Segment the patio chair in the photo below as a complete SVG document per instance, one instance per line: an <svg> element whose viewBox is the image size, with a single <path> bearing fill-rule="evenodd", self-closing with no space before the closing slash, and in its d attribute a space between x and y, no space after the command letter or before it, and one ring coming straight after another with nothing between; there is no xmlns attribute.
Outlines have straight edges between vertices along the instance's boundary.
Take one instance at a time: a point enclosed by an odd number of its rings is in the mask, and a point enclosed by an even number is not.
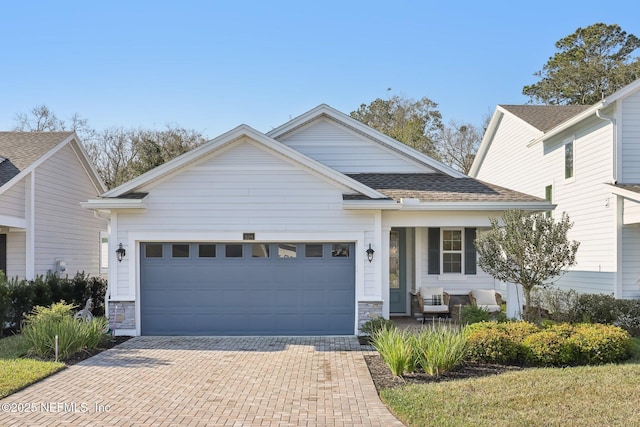
<svg viewBox="0 0 640 427"><path fill-rule="evenodd" d="M432 319L441 315L449 315L449 300L450 298L448 293L443 291L442 287L437 288L425 287L420 287L416 295L419 306L419 309L422 315L422 322L424 323L427 315L431 315Z"/></svg>
<svg viewBox="0 0 640 427"><path fill-rule="evenodd" d="M482 289L476 289L469 292L469 298L472 305L475 305L486 310L490 313L500 313L503 302L502 296L494 290Z"/></svg>

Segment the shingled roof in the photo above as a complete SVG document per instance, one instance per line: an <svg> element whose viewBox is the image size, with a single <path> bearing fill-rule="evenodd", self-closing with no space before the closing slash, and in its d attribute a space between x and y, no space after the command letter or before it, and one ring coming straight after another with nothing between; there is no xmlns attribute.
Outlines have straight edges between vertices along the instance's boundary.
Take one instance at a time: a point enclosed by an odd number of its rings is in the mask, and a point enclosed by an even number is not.
<svg viewBox="0 0 640 427"><path fill-rule="evenodd" d="M470 178L455 178L441 174L413 173L409 174L385 173L368 173L366 174L352 174L348 176L397 201L404 198L416 198L423 202L543 202L546 200Z"/></svg>
<svg viewBox="0 0 640 427"><path fill-rule="evenodd" d="M499 106L508 111L541 131L546 132L572 117L582 112L591 107L591 105L501 105Z"/></svg>
<svg viewBox="0 0 640 427"><path fill-rule="evenodd" d="M5 184L57 145L74 133L72 132L0 132L0 156L5 159L0 163L0 186Z"/></svg>

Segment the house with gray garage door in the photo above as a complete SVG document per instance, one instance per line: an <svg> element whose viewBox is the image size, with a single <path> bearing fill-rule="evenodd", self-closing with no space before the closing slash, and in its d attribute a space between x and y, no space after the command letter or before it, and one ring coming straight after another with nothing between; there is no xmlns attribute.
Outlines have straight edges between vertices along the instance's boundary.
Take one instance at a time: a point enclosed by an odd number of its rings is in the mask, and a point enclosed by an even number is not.
<svg viewBox="0 0 640 427"><path fill-rule="evenodd" d="M378 132L327 105L321 105L265 134L243 124L179 157L93 199L82 205L110 218L108 313L118 335L354 335L365 321L375 316L411 315L410 292L421 286L441 287L451 295L468 293L472 289L508 289L477 267L474 237L505 209L548 210L552 207L546 200L475 180Z"/></svg>

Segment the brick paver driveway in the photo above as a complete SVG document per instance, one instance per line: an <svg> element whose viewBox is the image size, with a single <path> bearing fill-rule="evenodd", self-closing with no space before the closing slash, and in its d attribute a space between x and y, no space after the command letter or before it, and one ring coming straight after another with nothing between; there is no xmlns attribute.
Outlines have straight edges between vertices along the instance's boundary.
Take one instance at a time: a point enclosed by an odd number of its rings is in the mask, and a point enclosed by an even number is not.
<svg viewBox="0 0 640 427"><path fill-rule="evenodd" d="M309 337L299 338L265 337L137 337L69 368L0 401L0 426L323 426L403 426L379 400L356 338L340 337Z"/></svg>

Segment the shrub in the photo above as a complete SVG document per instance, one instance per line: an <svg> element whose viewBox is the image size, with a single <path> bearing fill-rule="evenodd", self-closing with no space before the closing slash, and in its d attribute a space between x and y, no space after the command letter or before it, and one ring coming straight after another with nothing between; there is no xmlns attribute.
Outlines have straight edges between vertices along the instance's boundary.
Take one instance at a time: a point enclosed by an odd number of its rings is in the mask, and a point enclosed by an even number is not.
<svg viewBox="0 0 640 427"><path fill-rule="evenodd" d="M372 344L390 369L393 375L400 376L406 372L411 372L415 367L415 362L413 348L409 334L405 331L401 331L394 327L392 328L384 328L375 333L372 337Z"/></svg>
<svg viewBox="0 0 640 427"><path fill-rule="evenodd" d="M465 358L467 349L466 342L466 336L462 331L445 326L439 326L420 331L412 341L416 361L426 374L436 376L451 370L459 365Z"/></svg>
<svg viewBox="0 0 640 427"><path fill-rule="evenodd" d="M547 318L556 322L575 322L577 317L574 311L578 298L578 293L574 290L567 291L556 288L549 287L542 289L536 290L533 298L534 304L545 309Z"/></svg>
<svg viewBox="0 0 640 427"><path fill-rule="evenodd" d="M618 316L619 312L616 299L612 295L596 294L580 294L577 299L573 316L575 322L584 322L593 323L612 324Z"/></svg>
<svg viewBox="0 0 640 427"><path fill-rule="evenodd" d="M485 309L477 306L477 305L472 304L470 305L464 305L461 309L460 315L461 319L461 323L464 325L472 324L482 322L487 322L491 320L491 314Z"/></svg>
<svg viewBox="0 0 640 427"><path fill-rule="evenodd" d="M640 337L640 300L617 300L618 310L619 314L617 318L613 323L615 325L624 329L633 336Z"/></svg>
<svg viewBox="0 0 640 427"><path fill-rule="evenodd" d="M75 275L73 279L61 278L54 274L50 274L44 277L40 275L31 281L15 278L7 280L4 276L0 276L0 323L7 323L12 327L20 327L25 314L30 312L34 306L47 306L57 301L63 300L78 306L84 306L88 298L93 298L94 307L92 313L96 316L103 316L105 312L104 302L107 286L107 280L97 277L90 277L82 272Z"/></svg>
<svg viewBox="0 0 640 427"><path fill-rule="evenodd" d="M468 344L468 356L470 360L492 363L512 363L517 361L520 353L519 346L497 322L484 322L470 325L466 327L464 331Z"/></svg>
<svg viewBox="0 0 640 427"><path fill-rule="evenodd" d="M558 328L552 327L532 334L525 338L522 344L525 349L526 361L531 364L537 366L560 366L570 364L574 364L576 360L576 350L566 335L568 328Z"/></svg>
<svg viewBox="0 0 640 427"><path fill-rule="evenodd" d="M583 364L601 364L621 361L630 357L632 343L630 335L626 331L619 327L611 325L593 324L583 324L575 326L575 333L568 339L577 350L577 355L576 362Z"/></svg>
<svg viewBox="0 0 640 427"><path fill-rule="evenodd" d="M73 305L60 302L48 307L37 306L26 318L25 324L22 330L22 334L31 346L29 352L33 355L40 357L51 357L55 355L55 337L58 336L58 354L60 358L64 359L81 350L96 348L106 336L107 321L104 317L96 318L89 322L80 321L73 318L72 311Z"/></svg>
<svg viewBox="0 0 640 427"><path fill-rule="evenodd" d="M362 325L360 329L363 334L373 337L375 334L384 329L391 329L396 327L391 320L380 317L375 318L371 319L366 322Z"/></svg>

